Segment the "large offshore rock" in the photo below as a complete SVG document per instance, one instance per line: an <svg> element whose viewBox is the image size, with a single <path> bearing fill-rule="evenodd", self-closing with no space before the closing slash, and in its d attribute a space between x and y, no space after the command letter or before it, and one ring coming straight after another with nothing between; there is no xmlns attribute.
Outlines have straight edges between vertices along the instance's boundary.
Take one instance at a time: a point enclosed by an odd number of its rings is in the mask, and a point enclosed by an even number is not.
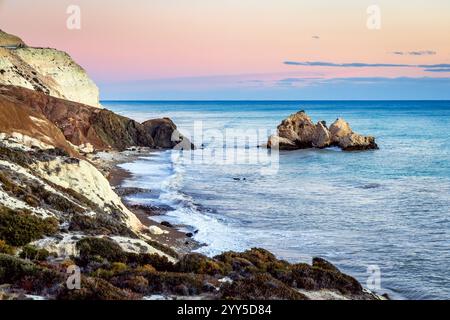
<svg viewBox="0 0 450 320"><path fill-rule="evenodd" d="M292 150L308 148L326 148L332 146L337 146L346 151L362 150L377 149L378 147L375 142L375 138L370 136L363 136L353 132L349 124L344 119L337 119L328 129L324 121L320 121L315 125L307 114L303 110L291 115L278 126L278 133L269 137L267 145L268 148L277 148L281 150Z"/></svg>

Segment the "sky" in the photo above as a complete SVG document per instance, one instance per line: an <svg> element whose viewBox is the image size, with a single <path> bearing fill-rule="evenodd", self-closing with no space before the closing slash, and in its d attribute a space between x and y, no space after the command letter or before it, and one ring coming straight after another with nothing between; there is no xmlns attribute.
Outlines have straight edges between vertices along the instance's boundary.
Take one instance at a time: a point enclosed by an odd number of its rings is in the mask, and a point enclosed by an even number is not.
<svg viewBox="0 0 450 320"><path fill-rule="evenodd" d="M312 1L290 0L37 0L0 0L0 29L19 36L30 46L54 47L66 51L83 67L99 86L102 100L290 100L450 99L450 0L318 0ZM81 14L74 19L73 11L67 12L71 4L79 7ZM68 20L81 22L80 28L67 28Z"/></svg>

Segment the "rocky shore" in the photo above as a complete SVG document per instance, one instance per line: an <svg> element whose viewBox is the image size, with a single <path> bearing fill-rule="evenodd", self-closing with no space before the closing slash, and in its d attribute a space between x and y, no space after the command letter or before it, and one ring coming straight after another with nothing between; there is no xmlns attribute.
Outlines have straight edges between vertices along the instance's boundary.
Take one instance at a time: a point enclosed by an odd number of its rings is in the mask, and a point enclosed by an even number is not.
<svg viewBox="0 0 450 320"><path fill-rule="evenodd" d="M149 219L153 215L164 213L165 208L138 207L127 201L127 196L135 193L152 191L122 188L119 183L129 174L119 168L116 164L162 149L169 149L181 145L185 148L195 147L187 139L178 133L176 126L170 119L154 119L140 123L102 108L55 97L51 91L20 85L0 85L0 299L126 300L135 299L151 299L162 296L169 299L291 299L295 300L318 299L382 299L363 288L356 279L342 273L329 262L316 257L311 264L300 263L292 264L279 259L264 249L254 248L242 253L226 252L214 257L208 257L192 252L199 244L167 223L159 224ZM79 273L80 287L72 287L68 284L77 269ZM9 43L18 39L0 34Z"/></svg>
<svg viewBox="0 0 450 320"><path fill-rule="evenodd" d="M330 264L320 259L315 259L313 264L292 264L278 259L264 249L252 249L243 253L227 252L212 258L191 252L198 244L185 234L167 225L158 224L149 219L150 215L164 213L164 208L137 208L127 203L126 196L136 192L148 192L148 190L129 190L110 185L107 176L119 183L122 179L114 177L118 162L132 159L155 149L134 147L132 151L122 151L110 147L89 152L73 144L67 137L74 137L58 127L62 122L54 123L37 109L40 99L30 105L21 98L13 99L12 93L20 91L17 87L2 87L0 97L0 133L0 296L4 299L36 298L45 299L151 299L155 295L173 299L193 298L204 299L379 299L368 292L353 278L342 273ZM81 290L69 290L66 285L67 271L72 266L79 266L81 273ZM10 121L9 114L20 110L22 119L18 122ZM109 130L110 136L102 136L106 142L115 138L111 135L118 130Z"/></svg>

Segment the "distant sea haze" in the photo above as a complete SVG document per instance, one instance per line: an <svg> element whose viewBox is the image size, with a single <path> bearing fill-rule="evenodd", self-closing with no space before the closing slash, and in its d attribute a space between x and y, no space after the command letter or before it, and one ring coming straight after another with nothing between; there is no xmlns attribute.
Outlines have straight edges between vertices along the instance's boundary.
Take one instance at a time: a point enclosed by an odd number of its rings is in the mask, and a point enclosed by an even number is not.
<svg viewBox="0 0 450 320"><path fill-rule="evenodd" d="M447 131L450 121L450 101L400 101L244 102L115 102L107 101L102 104L112 110L140 121L158 117L171 117L182 131L191 132L195 121L203 120L204 129L275 129L282 119L299 110L304 110L316 121L324 119L329 125L338 117L344 117L358 133L376 136L380 150L363 152L342 152L336 149L291 151L279 153L279 171L273 175L262 175L258 165L241 163L222 165L211 163L187 164L172 155L170 151L149 155L123 166L135 175L124 183L129 186L148 187L154 192L151 198L132 198L137 202L169 206L174 209L159 219L199 230L194 239L207 244L198 251L211 255L227 250L243 250L253 247L265 248L292 262L309 261L314 255L325 258L366 284L368 266L378 266L381 271L381 292L388 292L393 298L434 299L450 299L450 196L450 136ZM211 151L224 147L219 143L207 143L200 152ZM262 149L252 144L246 152L255 155Z"/></svg>

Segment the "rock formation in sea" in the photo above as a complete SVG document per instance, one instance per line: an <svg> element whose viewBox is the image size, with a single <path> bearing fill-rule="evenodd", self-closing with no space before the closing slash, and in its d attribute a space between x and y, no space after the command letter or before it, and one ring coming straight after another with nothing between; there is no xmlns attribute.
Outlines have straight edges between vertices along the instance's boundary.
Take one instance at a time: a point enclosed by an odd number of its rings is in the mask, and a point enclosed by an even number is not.
<svg viewBox="0 0 450 320"><path fill-rule="evenodd" d="M291 115L278 126L277 134L270 136L267 145L268 148L278 148L281 150L292 150L310 148L324 148L336 146L345 151L367 150L379 148L378 147L373 136L363 136L353 131L348 123L343 119L339 118L328 128L325 121L320 121L315 125L310 117L303 110Z"/></svg>
<svg viewBox="0 0 450 320"><path fill-rule="evenodd" d="M99 100L99 89L89 77L84 69L79 65L65 52L49 48L36 48L27 46L20 38L6 33L0 30L0 84L20 86L45 93L52 96L97 107L101 107Z"/></svg>

